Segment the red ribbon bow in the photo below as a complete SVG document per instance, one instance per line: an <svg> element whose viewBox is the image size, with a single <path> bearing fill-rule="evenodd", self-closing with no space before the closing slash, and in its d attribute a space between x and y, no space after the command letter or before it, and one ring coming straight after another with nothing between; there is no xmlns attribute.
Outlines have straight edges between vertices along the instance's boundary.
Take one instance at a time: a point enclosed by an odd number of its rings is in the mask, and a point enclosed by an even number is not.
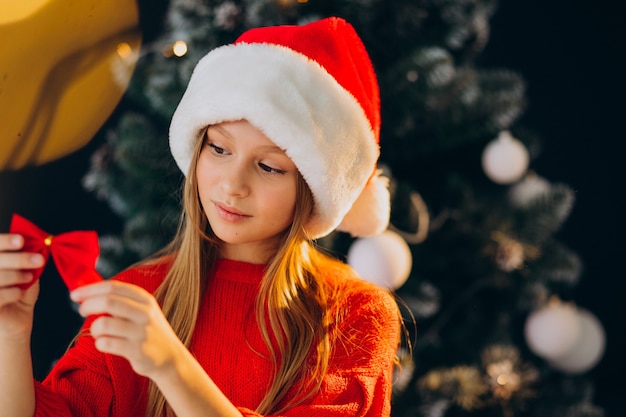
<svg viewBox="0 0 626 417"><path fill-rule="evenodd" d="M11 222L10 233L23 235L24 241L23 252L37 252L44 256L46 263L51 253L62 279L70 291L84 285L97 282L103 279L95 270L95 266L99 251L98 234L94 231L75 231L59 234L54 236L40 229L35 225L21 216L14 214ZM29 283L18 285L24 289L28 288L38 280L45 266L33 270L33 279Z"/></svg>

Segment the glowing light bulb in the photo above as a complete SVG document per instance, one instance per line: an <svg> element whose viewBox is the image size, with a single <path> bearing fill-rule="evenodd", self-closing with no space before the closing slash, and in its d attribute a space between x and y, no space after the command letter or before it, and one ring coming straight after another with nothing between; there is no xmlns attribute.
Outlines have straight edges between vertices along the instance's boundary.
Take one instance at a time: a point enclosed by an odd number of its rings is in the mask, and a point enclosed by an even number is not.
<svg viewBox="0 0 626 417"><path fill-rule="evenodd" d="M124 42L118 44L116 49L118 54L122 59L126 59L130 56L132 52L132 48L131 47L128 43Z"/></svg>
<svg viewBox="0 0 626 417"><path fill-rule="evenodd" d="M188 51L188 49L187 45L184 41L180 40L176 41L172 47L172 53L178 57L181 57L185 55Z"/></svg>

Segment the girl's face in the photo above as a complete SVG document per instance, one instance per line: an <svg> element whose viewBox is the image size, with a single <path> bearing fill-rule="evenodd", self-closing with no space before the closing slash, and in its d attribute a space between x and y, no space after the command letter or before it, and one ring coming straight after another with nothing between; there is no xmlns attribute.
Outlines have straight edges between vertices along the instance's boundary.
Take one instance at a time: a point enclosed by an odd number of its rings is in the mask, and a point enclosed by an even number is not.
<svg viewBox="0 0 626 417"><path fill-rule="evenodd" d="M245 120L212 125L208 128L197 164L196 172L200 202L215 235L223 242L221 254L224 258L254 263L265 263L277 248L281 234L293 221L296 198L297 168L288 156L263 133Z"/></svg>

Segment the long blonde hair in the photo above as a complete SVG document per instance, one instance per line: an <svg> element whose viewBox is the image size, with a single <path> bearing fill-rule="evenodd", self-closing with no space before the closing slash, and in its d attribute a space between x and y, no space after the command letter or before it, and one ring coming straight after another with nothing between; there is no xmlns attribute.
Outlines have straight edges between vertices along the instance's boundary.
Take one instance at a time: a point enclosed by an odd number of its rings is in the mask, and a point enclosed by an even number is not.
<svg viewBox="0 0 626 417"><path fill-rule="evenodd" d="M275 369L274 378L257 410L261 414L280 413L312 396L319 388L328 366L330 347L328 332L329 320L327 316L328 295L324 287L316 281L318 262L333 261L316 249L310 242L303 227L313 210L313 197L302 177L298 174L297 191L297 201L292 224L284 234L275 255L269 260L256 302L256 313L258 325L271 354ZM165 316L182 342L189 348L194 330L202 297L211 267L217 259L219 243L211 230L199 200L195 171L204 136L202 135L196 146L190 169L186 178L183 191L183 211L178 232L172 242L159 255L169 254L173 255L173 263L163 282L155 293ZM146 416L174 416L173 412L154 383L149 381ZM287 393L298 381L300 388L294 398L286 398ZM315 361L310 367L308 359L312 352Z"/></svg>

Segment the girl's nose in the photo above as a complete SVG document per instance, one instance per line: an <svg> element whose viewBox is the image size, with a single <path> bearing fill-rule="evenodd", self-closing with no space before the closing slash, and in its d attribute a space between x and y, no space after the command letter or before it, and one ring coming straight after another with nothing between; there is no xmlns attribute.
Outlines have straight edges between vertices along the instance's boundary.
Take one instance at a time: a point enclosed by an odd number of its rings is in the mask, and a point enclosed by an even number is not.
<svg viewBox="0 0 626 417"><path fill-rule="evenodd" d="M224 170L221 183L221 186L224 192L229 195L239 197L243 197L248 195L250 190L249 181L250 177L250 173L246 166L240 163L234 162L229 164L228 168Z"/></svg>

